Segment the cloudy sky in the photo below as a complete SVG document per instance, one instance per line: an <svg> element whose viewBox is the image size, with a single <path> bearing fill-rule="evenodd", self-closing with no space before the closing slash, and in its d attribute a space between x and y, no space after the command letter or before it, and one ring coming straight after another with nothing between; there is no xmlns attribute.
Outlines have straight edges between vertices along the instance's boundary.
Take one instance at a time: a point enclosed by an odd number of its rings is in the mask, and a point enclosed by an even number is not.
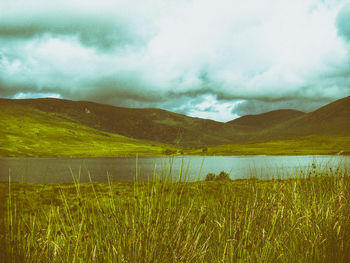
<svg viewBox="0 0 350 263"><path fill-rule="evenodd" d="M190 115L222 121L227 121L242 115L259 113L281 108L294 108L306 111L311 111L336 99L350 95L350 1L332 0L136 0L0 0L0 98L15 98L53 97L77 100L86 100L128 107L156 107Z"/></svg>

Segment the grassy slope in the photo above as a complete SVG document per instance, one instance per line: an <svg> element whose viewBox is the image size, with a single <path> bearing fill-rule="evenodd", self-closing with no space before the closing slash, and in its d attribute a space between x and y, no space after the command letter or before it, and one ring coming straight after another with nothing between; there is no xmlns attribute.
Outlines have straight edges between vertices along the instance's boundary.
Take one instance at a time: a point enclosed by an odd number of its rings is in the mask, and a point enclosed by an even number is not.
<svg viewBox="0 0 350 263"><path fill-rule="evenodd" d="M321 170L316 167L310 171L302 171L310 177L293 179L265 181L253 180L240 180L229 182L168 183L164 181L137 183L129 182L73 185L69 184L32 185L0 183L0 198L5 201L0 203L0 262L15 262L297 262L350 262L350 175L335 167L329 167Z"/></svg>
<svg viewBox="0 0 350 263"><path fill-rule="evenodd" d="M0 146L0 156L88 156L133 156L137 153L140 155L161 155L165 148L173 149L174 147L157 143L152 143L105 132L104 132L67 120L59 114L51 113L45 113L36 109L26 106L0 103Z"/></svg>
<svg viewBox="0 0 350 263"><path fill-rule="evenodd" d="M32 107L44 112L60 114L70 120L102 131L119 134L128 137L159 142L186 146L215 145L230 142L230 138L233 138L235 133L233 127L220 122L195 118L159 109L144 109L124 108L84 101L73 101L57 99L38 99L18 100L0 100L0 104L4 101L12 104Z"/></svg>

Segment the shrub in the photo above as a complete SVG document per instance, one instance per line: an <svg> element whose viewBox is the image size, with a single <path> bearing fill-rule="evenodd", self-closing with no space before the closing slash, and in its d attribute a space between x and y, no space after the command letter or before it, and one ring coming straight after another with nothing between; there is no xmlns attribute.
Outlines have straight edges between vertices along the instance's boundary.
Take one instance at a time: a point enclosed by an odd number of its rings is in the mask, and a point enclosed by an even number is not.
<svg viewBox="0 0 350 263"><path fill-rule="evenodd" d="M205 181L215 181L213 180L220 181L231 180L229 176L229 174L224 171L221 171L219 175L217 175L213 173L208 173L206 176Z"/></svg>
<svg viewBox="0 0 350 263"><path fill-rule="evenodd" d="M211 181L215 180L216 176L214 173L208 173L206 176L205 181Z"/></svg>
<svg viewBox="0 0 350 263"><path fill-rule="evenodd" d="M162 152L166 155L171 155L177 152L169 149L166 149Z"/></svg>
<svg viewBox="0 0 350 263"><path fill-rule="evenodd" d="M221 171L219 175L215 177L217 178L214 179L219 180L231 180L229 176L229 174L224 171Z"/></svg>

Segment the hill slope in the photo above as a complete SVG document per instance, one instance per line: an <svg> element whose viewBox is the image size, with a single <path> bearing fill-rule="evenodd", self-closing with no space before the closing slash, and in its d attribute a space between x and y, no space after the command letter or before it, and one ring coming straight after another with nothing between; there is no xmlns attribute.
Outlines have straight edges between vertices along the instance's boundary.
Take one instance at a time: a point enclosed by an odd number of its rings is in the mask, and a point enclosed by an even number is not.
<svg viewBox="0 0 350 263"><path fill-rule="evenodd" d="M287 109L280 109L282 110L277 110L264 113L255 115L246 115L228 122L226 123L236 126L240 126L242 129L245 128L248 130L253 128L256 132L256 129L261 130L272 127L279 124L287 121L291 119L305 115L305 113L300 111Z"/></svg>
<svg viewBox="0 0 350 263"><path fill-rule="evenodd" d="M285 139L294 139L303 137L316 135L319 136L350 136L350 96L333 102L309 113L305 113L294 110L281 110L273 111L256 115L248 115L231 121L227 123L233 126L236 130L240 131L232 142L238 143L251 142L262 142Z"/></svg>
<svg viewBox="0 0 350 263"><path fill-rule="evenodd" d="M166 148L175 149L171 146L128 138L120 135L100 131L87 126L69 121L59 115L52 113L47 113L28 106L9 103L1 100L0 107L0 156L82 156L86 157L91 156L95 157L100 156L133 156L137 153L140 155L162 155Z"/></svg>
<svg viewBox="0 0 350 263"><path fill-rule="evenodd" d="M265 133L261 138L293 138L303 136L317 135L328 136L350 136L350 96L333 102L314 111L289 120L284 122Z"/></svg>
<svg viewBox="0 0 350 263"><path fill-rule="evenodd" d="M297 119L292 122L288 124L290 131L298 135L322 134L331 135L335 134L340 135L350 135L350 96L344 98L331 103L317 110L306 115L299 119Z"/></svg>
<svg viewBox="0 0 350 263"><path fill-rule="evenodd" d="M55 114L66 120L81 124L106 132L114 133L133 138L185 146L213 145L231 142L235 134L235 128L222 123L210 120L189 117L159 109L144 109L124 108L84 101L71 101L67 100L46 98L47 99L3 100L1 98L0 103L6 102L15 105L31 107L46 113Z"/></svg>

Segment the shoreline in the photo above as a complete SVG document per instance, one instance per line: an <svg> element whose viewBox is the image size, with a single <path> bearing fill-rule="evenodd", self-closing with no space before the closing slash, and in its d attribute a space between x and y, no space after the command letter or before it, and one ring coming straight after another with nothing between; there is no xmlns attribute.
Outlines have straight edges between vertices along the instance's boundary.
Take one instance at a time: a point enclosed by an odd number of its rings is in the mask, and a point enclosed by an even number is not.
<svg viewBox="0 0 350 263"><path fill-rule="evenodd" d="M61 159L83 159L106 158L161 158L166 157L170 158L177 157L185 157L183 158L190 157L258 157L289 156L350 156L350 152L340 154L336 153L319 153L301 154L303 153L297 154L287 154L289 153L279 154L229 154L207 155L209 154L203 155L196 154L190 155L192 154L186 155L141 155L137 154L133 155L127 155L105 156L76 156L54 155L32 156L2 156L0 154L0 158L27 158L56 159L54 158Z"/></svg>

